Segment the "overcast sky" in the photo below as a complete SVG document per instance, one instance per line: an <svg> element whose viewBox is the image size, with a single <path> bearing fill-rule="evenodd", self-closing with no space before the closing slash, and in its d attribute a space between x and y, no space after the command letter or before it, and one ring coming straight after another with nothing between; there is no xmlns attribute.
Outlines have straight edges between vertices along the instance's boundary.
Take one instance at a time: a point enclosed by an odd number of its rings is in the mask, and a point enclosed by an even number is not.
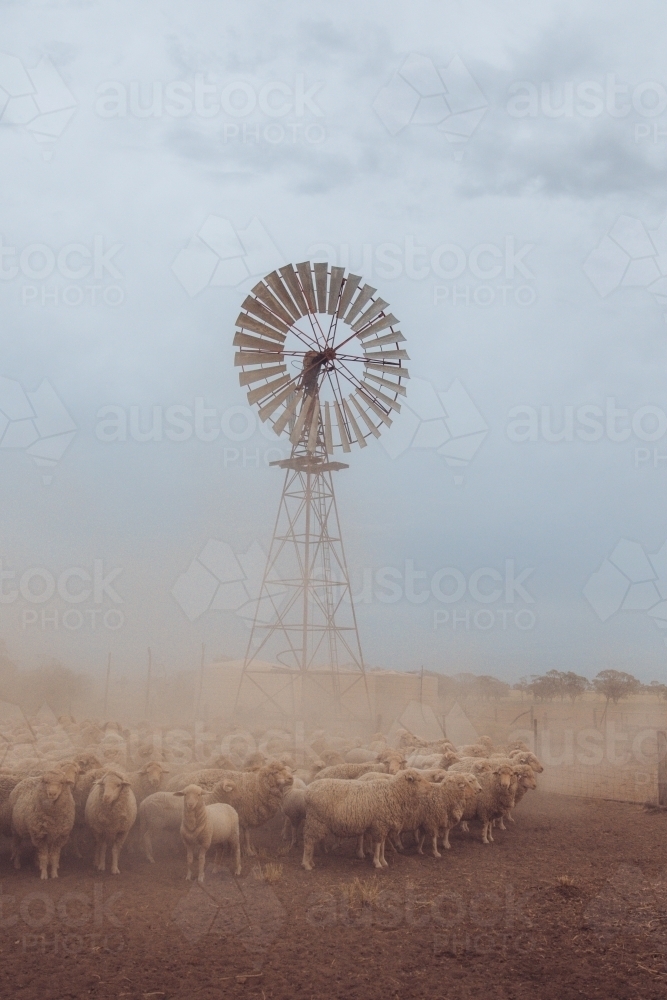
<svg viewBox="0 0 667 1000"><path fill-rule="evenodd" d="M242 657L249 630L240 609L215 610L186 574L211 539L228 545L241 562L251 598L254 568L269 545L283 474L265 464L285 445L259 433L233 366L234 318L259 274L252 271L251 237L271 264L324 258L363 274L399 316L411 362L406 403L389 434L352 458L335 482L366 661L370 666L490 673L508 680L553 668L593 675L606 666L664 680L667 584L667 358L667 94L664 11L658 2L476 2L350 3L90 2L2 3L0 86L2 356L0 362L2 636L15 659L28 666L56 658L78 669L101 671L109 650L123 673L144 672L147 646L169 672L198 663L202 641L209 656ZM197 235L211 218L240 242L223 285L211 281L211 252ZM171 440L176 405L188 439ZM139 440L154 422L156 440Z"/></svg>

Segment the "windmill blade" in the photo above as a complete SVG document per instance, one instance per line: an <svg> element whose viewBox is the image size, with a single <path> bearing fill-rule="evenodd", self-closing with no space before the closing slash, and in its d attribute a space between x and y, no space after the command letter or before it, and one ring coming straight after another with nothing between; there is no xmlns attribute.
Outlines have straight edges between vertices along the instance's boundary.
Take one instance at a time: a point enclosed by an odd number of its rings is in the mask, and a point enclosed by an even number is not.
<svg viewBox="0 0 667 1000"><path fill-rule="evenodd" d="M382 351L378 351L371 354L365 351L367 360L384 359L410 360L406 351L402 350L387 351L383 350Z"/></svg>
<svg viewBox="0 0 667 1000"><path fill-rule="evenodd" d="M345 279L342 293L337 312L340 317L343 318L351 302L353 296L361 280L361 276L353 274L351 274Z"/></svg>
<svg viewBox="0 0 667 1000"><path fill-rule="evenodd" d="M379 390L365 382L364 385L364 390L386 406L400 413L401 408L400 404L383 393Z"/></svg>
<svg viewBox="0 0 667 1000"><path fill-rule="evenodd" d="M289 396L295 393L295 388L294 384L288 385L272 399L257 411L261 419L264 423L268 418L281 404L287 400Z"/></svg>
<svg viewBox="0 0 667 1000"><path fill-rule="evenodd" d="M381 312L388 303L379 297L362 315L352 326L352 329L357 333Z"/></svg>
<svg viewBox="0 0 667 1000"><path fill-rule="evenodd" d="M276 316L257 299L252 296L247 296L241 306L248 312L257 317L271 327L282 333L286 334L289 330L290 324L285 323Z"/></svg>
<svg viewBox="0 0 667 1000"><path fill-rule="evenodd" d="M332 266L329 290L329 294L327 312L331 315L335 315L337 308L339 294L345 272L345 268Z"/></svg>
<svg viewBox="0 0 667 1000"><path fill-rule="evenodd" d="M272 363L280 362L284 361L284 353L256 351L243 351L235 354L234 366L242 366Z"/></svg>
<svg viewBox="0 0 667 1000"><path fill-rule="evenodd" d="M317 312L317 306L310 262L303 262L296 265L304 296L308 304L309 311L313 313Z"/></svg>
<svg viewBox="0 0 667 1000"><path fill-rule="evenodd" d="M376 289L368 285L364 285L359 292L357 297L351 306L344 318L346 323L351 324L354 319L371 299Z"/></svg>
<svg viewBox="0 0 667 1000"><path fill-rule="evenodd" d="M349 423L356 438L357 443L363 448L367 447L367 443L364 436L361 432L348 403L346 399L343 399L343 407Z"/></svg>
<svg viewBox="0 0 667 1000"><path fill-rule="evenodd" d="M252 293L259 299L277 316L290 327L292 324L292 318L269 288L262 282L260 282L251 289Z"/></svg>
<svg viewBox="0 0 667 1000"><path fill-rule="evenodd" d="M315 280L315 285L317 300L317 311L320 313L326 313L327 301L326 295L327 291L328 264L319 262L314 264Z"/></svg>
<svg viewBox="0 0 667 1000"><path fill-rule="evenodd" d="M366 370L382 371L382 372L394 374L401 378L408 379L410 378L408 369L402 367L398 364L386 363L388 364L366 362L365 365Z"/></svg>
<svg viewBox="0 0 667 1000"><path fill-rule="evenodd" d="M304 401L295 423L294 427L290 435L290 441L293 445L298 444L300 438L311 408L313 397L307 396Z"/></svg>
<svg viewBox="0 0 667 1000"><path fill-rule="evenodd" d="M330 405L328 401L325 404L324 429L324 435L326 451L330 455L334 453L332 434L331 423Z"/></svg>
<svg viewBox="0 0 667 1000"><path fill-rule="evenodd" d="M335 401L334 404L342 446L345 453L349 453L351 450L349 439L341 411L338 401Z"/></svg>
<svg viewBox="0 0 667 1000"><path fill-rule="evenodd" d="M366 395L365 386L363 390L361 387L358 391L360 396L369 407L379 418L382 422L388 426L391 426L393 422L391 419L371 397Z"/></svg>
<svg viewBox="0 0 667 1000"><path fill-rule="evenodd" d="M352 394L350 398L354 404L359 413L369 430L377 439L381 436L379 431L362 406L356 395Z"/></svg>
<svg viewBox="0 0 667 1000"><path fill-rule="evenodd" d="M399 322L392 313L381 317L365 329L357 333L360 340L362 340L389 327L390 327Z"/></svg>
<svg viewBox="0 0 667 1000"><path fill-rule="evenodd" d="M399 330L394 333L388 334L383 337L379 337L371 341L364 344L364 350L367 351L373 348L391 343L397 343L404 342L405 338Z"/></svg>
<svg viewBox="0 0 667 1000"><path fill-rule="evenodd" d="M312 409L313 411L310 426L307 445L307 449L309 452L313 452L316 446L320 417L320 406L319 397L315 395Z"/></svg>
<svg viewBox="0 0 667 1000"><path fill-rule="evenodd" d="M246 330L268 337L281 343L285 342L285 334L277 331L249 315L242 312L237 318L236 322L236 326Z"/></svg>
<svg viewBox="0 0 667 1000"><path fill-rule="evenodd" d="M292 264L279 268L279 272L283 278L302 316L308 313L309 307Z"/></svg>
<svg viewBox="0 0 667 1000"><path fill-rule="evenodd" d="M369 373L365 373L364 378L366 379L371 379L373 382L398 393L405 396L407 392L406 388L399 383L395 383L375 375Z"/></svg>
<svg viewBox="0 0 667 1000"><path fill-rule="evenodd" d="M275 293L290 315L296 320L299 318L299 311L288 292L281 277L277 271L273 271L263 279L271 288Z"/></svg>
<svg viewBox="0 0 667 1000"><path fill-rule="evenodd" d="M246 372L239 373L239 384L242 386L283 373L287 370L285 365L272 366L272 367L256 369Z"/></svg>
<svg viewBox="0 0 667 1000"><path fill-rule="evenodd" d="M273 424L273 428L276 434L280 435L286 427L288 422L294 415L301 400L304 392L301 390L296 392L293 399L286 407L283 413Z"/></svg>
<svg viewBox="0 0 667 1000"><path fill-rule="evenodd" d="M248 392L247 397L248 403L252 405L273 394L275 391L286 383L292 381L288 375L283 375L270 383Z"/></svg>
<svg viewBox="0 0 667 1000"><path fill-rule="evenodd" d="M237 332L233 340L233 346L240 347L245 347L264 352L265 351L275 353L282 353L283 349L283 345L277 343L259 338L249 336L241 332Z"/></svg>

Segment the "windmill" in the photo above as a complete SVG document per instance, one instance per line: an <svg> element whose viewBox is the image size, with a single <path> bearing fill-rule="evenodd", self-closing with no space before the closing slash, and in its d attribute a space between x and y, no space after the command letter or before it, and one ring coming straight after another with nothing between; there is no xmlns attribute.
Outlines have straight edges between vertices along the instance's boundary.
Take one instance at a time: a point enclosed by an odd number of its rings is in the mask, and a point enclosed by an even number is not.
<svg viewBox="0 0 667 1000"><path fill-rule="evenodd" d="M243 686L249 683L280 712L298 720L313 718L324 704L337 715L370 719L370 699L334 490L333 473L349 467L337 457L366 447L370 436L377 437L401 409L399 399L406 394L405 339L388 305L361 277L325 263L304 262L274 270L257 284L241 305L234 342L240 385L248 388L248 403L257 406L260 419L271 424L277 436L287 436L291 446L290 457L269 463L285 470L283 489L236 696L236 709ZM274 655L286 671L262 670L258 665L276 643L281 647ZM280 569L289 558L291 570Z"/></svg>

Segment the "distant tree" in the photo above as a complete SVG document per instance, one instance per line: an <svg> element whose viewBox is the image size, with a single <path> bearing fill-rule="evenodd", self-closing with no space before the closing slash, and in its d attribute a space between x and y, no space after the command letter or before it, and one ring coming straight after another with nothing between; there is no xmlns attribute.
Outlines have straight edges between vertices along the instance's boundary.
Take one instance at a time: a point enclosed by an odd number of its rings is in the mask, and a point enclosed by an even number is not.
<svg viewBox="0 0 667 1000"><path fill-rule="evenodd" d="M563 690L566 696L569 697L573 704L576 702L577 698L582 697L591 687L590 681L586 678L571 671L567 671L562 676L562 680Z"/></svg>
<svg viewBox="0 0 667 1000"><path fill-rule="evenodd" d="M528 694L530 687L530 683L527 677L522 677L513 686L513 690L518 690L521 694L521 698L523 702L524 699L527 692Z"/></svg>
<svg viewBox="0 0 667 1000"><path fill-rule="evenodd" d="M639 692L642 686L640 681L628 673L611 669L607 669L599 672L592 682L595 690L606 698L607 704L610 700L614 704Z"/></svg>
<svg viewBox="0 0 667 1000"><path fill-rule="evenodd" d="M479 697L483 700L495 700L497 701L506 696L510 689L510 685L494 677L486 675L483 675L476 678L476 683L474 686L477 690Z"/></svg>
<svg viewBox="0 0 667 1000"><path fill-rule="evenodd" d="M652 694L667 701L667 685L661 682L654 680L644 687L647 692Z"/></svg>

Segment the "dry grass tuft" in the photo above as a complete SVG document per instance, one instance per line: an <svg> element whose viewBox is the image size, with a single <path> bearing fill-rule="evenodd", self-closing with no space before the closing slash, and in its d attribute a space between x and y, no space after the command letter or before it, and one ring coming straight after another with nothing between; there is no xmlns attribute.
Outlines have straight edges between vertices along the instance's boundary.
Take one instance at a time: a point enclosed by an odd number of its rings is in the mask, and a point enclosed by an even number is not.
<svg viewBox="0 0 667 1000"><path fill-rule="evenodd" d="M351 882L341 884L340 889L341 893L350 907L361 906L373 906L377 901L382 888L380 882L374 877L362 879L355 877Z"/></svg>
<svg viewBox="0 0 667 1000"><path fill-rule="evenodd" d="M281 881L283 877L283 865L272 862L265 864L262 868L261 864L254 866L252 871L255 878L263 881L270 885L275 884Z"/></svg>

